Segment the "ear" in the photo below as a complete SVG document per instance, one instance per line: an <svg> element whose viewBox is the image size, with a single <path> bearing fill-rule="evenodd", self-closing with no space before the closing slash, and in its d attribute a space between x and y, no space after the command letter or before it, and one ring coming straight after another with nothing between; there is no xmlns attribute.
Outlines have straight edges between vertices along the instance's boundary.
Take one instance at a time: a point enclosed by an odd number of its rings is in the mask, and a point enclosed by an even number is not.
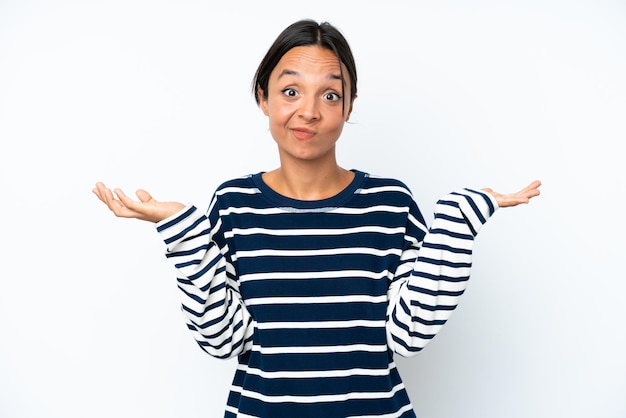
<svg viewBox="0 0 626 418"><path fill-rule="evenodd" d="M269 116L268 103L267 98L264 91L259 87L257 89L257 94L259 98L259 106L263 112L266 116Z"/></svg>
<svg viewBox="0 0 626 418"><path fill-rule="evenodd" d="M354 101L356 100L357 96L355 95L352 99L349 105L348 111L346 113L345 122L349 121L350 116L352 112L353 108Z"/></svg>

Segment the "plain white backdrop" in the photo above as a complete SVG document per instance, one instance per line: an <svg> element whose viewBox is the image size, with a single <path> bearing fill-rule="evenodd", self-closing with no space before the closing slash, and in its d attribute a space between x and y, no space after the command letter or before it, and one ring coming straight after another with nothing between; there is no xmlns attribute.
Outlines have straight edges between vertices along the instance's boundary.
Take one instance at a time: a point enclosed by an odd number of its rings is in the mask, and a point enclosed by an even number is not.
<svg viewBox="0 0 626 418"><path fill-rule="evenodd" d="M472 281L458 309L434 341L418 357L397 360L419 418L483 418L626 417L626 363L624 235L626 108L626 6L621 1L403 1L229 2L146 0L72 1L0 0L0 208L2 239L0 255L0 416L8 418L221 417L236 361L218 361L201 352L184 326L173 272L152 224L115 218L90 192L96 180L132 192L145 187L157 198L207 205L213 191L225 179L276 167L278 157L265 120L249 92L256 65L281 29L299 18L327 20L339 27L352 45L359 73L359 99L337 149L341 165L401 179L411 188L428 222L437 197L460 187L490 187L503 192L515 191L536 178L543 180L542 195L527 206L499 211L478 236Z"/></svg>

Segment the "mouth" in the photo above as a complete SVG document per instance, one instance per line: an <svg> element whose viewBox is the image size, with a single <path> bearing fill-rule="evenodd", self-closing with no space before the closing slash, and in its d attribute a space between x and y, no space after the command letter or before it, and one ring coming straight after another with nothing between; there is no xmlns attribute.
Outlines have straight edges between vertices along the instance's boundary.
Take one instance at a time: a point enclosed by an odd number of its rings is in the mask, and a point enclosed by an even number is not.
<svg viewBox="0 0 626 418"><path fill-rule="evenodd" d="M301 128L292 128L291 130L294 137L299 140L306 140L311 138L316 134L315 131L309 130L311 129Z"/></svg>

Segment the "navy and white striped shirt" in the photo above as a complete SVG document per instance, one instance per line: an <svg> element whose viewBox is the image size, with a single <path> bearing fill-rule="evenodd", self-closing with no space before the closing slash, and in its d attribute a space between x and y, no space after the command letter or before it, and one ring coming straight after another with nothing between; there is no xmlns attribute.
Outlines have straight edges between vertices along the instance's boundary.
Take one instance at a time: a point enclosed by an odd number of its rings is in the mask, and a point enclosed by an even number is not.
<svg viewBox="0 0 626 418"><path fill-rule="evenodd" d="M451 314L466 287L470 272L472 245L477 232L498 207L491 195L467 189L448 195L437 203L433 224L429 230L406 185L396 180L380 178L355 170L354 181L335 197L316 201L298 201L277 194L264 183L260 173L229 181L217 189L206 215L191 205L156 225L167 246L166 256L173 262L179 274L178 283L188 327L204 351L218 358L238 357L239 363L227 404L225 417L415 417L413 409L393 360L394 352L406 357L416 354L432 339Z"/></svg>

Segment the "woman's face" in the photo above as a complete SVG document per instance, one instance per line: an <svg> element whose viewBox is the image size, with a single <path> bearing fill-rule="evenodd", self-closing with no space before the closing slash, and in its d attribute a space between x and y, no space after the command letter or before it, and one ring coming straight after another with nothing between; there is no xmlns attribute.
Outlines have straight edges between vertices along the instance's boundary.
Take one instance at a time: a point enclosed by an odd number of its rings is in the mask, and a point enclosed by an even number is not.
<svg viewBox="0 0 626 418"><path fill-rule="evenodd" d="M298 161L326 161L330 158L335 159L335 145L352 110L351 98L342 99L342 92L350 93L350 79L342 80L339 61L332 51L315 46L301 46L289 50L281 59L271 73L266 96L261 93L260 105L262 110L269 118L270 131L278 146L282 164ZM343 73L347 77L345 67Z"/></svg>

